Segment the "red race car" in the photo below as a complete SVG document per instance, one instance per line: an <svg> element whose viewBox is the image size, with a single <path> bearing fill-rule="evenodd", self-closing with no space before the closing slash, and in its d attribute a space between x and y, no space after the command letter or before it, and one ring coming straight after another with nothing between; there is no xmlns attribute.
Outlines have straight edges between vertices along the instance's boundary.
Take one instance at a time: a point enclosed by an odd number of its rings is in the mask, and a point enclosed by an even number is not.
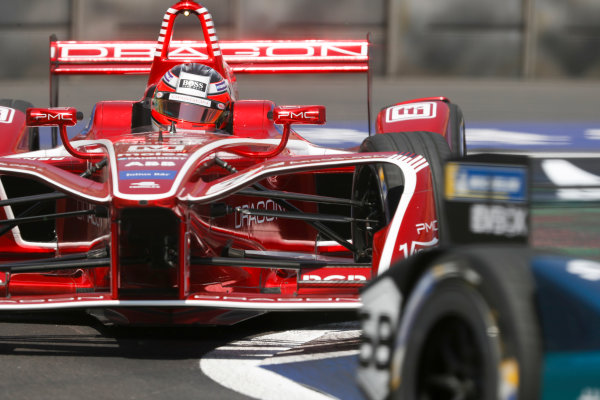
<svg viewBox="0 0 600 400"><path fill-rule="evenodd" d="M210 13L192 0L178 2L166 11L157 42L82 42L51 40L51 108L33 108L21 100L0 100L0 220L0 310L92 309L119 324L231 324L268 311L299 310L348 310L360 307L359 289L399 259L444 241L444 224L440 206L441 164L447 156L465 154L464 126L460 109L443 97L412 100L384 108L377 117L375 134L366 138L358 150L329 149L312 144L292 129L293 124L325 124L324 106L279 106L268 100L238 100L235 73L368 73L369 43L365 40L240 41L218 42ZM66 74L149 74L144 98L132 101L101 101L96 104L88 127L69 140L66 127L77 124L77 109L58 107L58 76ZM173 25L180 14L197 18L204 41L172 41ZM40 150L38 130L43 126L54 126L54 147ZM63 146L56 146L58 132Z"/></svg>

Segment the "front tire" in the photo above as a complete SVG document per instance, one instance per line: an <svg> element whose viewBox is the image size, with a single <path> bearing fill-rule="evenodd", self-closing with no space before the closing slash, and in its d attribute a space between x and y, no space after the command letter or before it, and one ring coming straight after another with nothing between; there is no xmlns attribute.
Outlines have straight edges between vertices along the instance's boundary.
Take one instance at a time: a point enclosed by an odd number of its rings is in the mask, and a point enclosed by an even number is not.
<svg viewBox="0 0 600 400"><path fill-rule="evenodd" d="M355 259L359 262L367 262L371 261L373 235L379 230L388 225L393 217L403 192L404 184L404 177L401 170L394 165L386 164L369 164L357 167L354 174L352 195L353 199L361 201L370 207L354 207L352 211L353 217L360 219L376 220L378 223L353 223L351 228L353 243L357 250ZM440 241L444 238L445 220L443 209L443 191L444 163L451 155L449 147L442 135L430 132L400 132L379 134L366 138L360 146L360 152L408 152L424 156L427 160L431 170L438 221Z"/></svg>
<svg viewBox="0 0 600 400"><path fill-rule="evenodd" d="M455 251L438 259L424 269L410 293L401 318L399 333L397 337L392 370L398 372L392 380L394 399L533 399L538 398L542 360L541 332L535 308L533 278L529 268L527 251L519 248L503 249L487 247L474 249Z"/></svg>

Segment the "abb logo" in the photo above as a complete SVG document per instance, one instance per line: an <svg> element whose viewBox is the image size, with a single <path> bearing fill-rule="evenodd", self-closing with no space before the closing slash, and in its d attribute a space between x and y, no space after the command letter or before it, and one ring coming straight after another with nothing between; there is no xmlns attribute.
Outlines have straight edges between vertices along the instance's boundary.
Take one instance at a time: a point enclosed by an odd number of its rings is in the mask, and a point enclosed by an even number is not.
<svg viewBox="0 0 600 400"><path fill-rule="evenodd" d="M176 165L175 162L169 161L132 161L126 164L125 163L125 167L172 167Z"/></svg>
<svg viewBox="0 0 600 400"><path fill-rule="evenodd" d="M396 122L417 119L426 119L435 118L437 113L437 106L435 102L423 102L421 103L416 103L393 106L387 109L386 116L386 122Z"/></svg>

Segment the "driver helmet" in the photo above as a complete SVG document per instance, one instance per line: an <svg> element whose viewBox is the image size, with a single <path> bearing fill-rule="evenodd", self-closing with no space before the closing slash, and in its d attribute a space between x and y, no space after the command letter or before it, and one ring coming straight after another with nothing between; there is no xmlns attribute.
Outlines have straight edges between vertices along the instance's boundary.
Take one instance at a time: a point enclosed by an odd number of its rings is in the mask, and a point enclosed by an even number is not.
<svg viewBox="0 0 600 400"><path fill-rule="evenodd" d="M232 100L229 84L217 71L210 67L199 63L187 63L178 65L167 71L157 85L152 97L151 106L151 113L153 124L158 127L163 126L168 127L174 122L178 128L212 128L221 129L226 126L229 118Z"/></svg>

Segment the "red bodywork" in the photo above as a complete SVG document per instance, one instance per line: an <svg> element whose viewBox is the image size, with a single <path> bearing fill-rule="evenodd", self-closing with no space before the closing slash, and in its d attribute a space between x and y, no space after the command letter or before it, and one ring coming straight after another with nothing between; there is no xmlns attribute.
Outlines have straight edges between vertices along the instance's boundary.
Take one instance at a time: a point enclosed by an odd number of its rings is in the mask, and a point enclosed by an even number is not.
<svg viewBox="0 0 600 400"><path fill-rule="evenodd" d="M0 133L5 140L0 145L0 217L5 228L0 240L0 310L80 308L105 310L106 316L119 323L230 324L270 310L346 310L360 307L359 289L373 277L390 267L394 261L437 243L437 224L429 166L423 157L406 153L362 153L328 149L311 144L293 131L292 123L323 123L325 111L322 106L280 107L266 100L236 100L231 133L188 130L158 133L135 124L144 120L143 100L98 102L89 127L63 146L47 150L31 151L23 112L0 106ZM51 42L51 76L75 73L149 73L148 87L156 82L164 73L177 63L195 61L212 66L235 85L234 73L311 72L364 72L369 68L366 41L311 41L217 42L209 11L192 1L181 1L168 10L157 42ZM350 229L340 227L352 219L352 187L353 173L359 165L389 163L401 169L405 179L403 197L392 220L374 236L372 262L355 262ZM181 13L197 14L206 42L170 42L175 18ZM421 130L445 131L444 99L427 99L438 107L440 117L412 121ZM43 125L57 119L57 109L28 110L31 125ZM379 117L378 132L385 132L401 121ZM73 108L65 122L55 122L60 128L72 123ZM33 201L38 211L26 211Z"/></svg>

